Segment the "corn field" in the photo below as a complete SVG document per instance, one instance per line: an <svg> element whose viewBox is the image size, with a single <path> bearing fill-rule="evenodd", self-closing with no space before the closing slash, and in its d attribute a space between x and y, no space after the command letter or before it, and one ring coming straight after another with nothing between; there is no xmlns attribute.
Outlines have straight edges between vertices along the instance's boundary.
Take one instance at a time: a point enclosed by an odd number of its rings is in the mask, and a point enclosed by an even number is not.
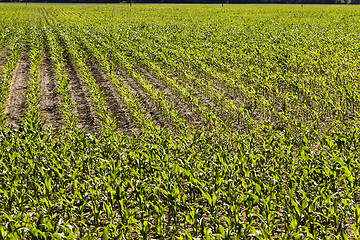
<svg viewBox="0 0 360 240"><path fill-rule="evenodd" d="M360 6L262 5L125 5L0 4L0 239L122 239L353 239L360 236Z"/></svg>

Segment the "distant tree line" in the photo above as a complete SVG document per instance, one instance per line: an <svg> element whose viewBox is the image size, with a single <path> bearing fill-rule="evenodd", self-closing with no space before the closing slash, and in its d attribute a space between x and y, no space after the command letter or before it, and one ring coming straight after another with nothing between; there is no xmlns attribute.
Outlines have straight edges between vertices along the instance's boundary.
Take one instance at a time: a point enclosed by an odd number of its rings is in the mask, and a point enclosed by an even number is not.
<svg viewBox="0 0 360 240"><path fill-rule="evenodd" d="M0 2L38 2L61 3L130 3L170 3L193 4L239 4L260 3L268 3L291 4L351 4L360 4L360 0L0 0Z"/></svg>

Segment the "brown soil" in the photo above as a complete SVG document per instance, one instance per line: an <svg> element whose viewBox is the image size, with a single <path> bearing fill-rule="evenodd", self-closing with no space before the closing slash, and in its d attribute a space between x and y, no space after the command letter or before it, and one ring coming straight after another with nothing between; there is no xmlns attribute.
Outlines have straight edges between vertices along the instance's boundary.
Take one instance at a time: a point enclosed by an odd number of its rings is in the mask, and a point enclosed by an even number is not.
<svg viewBox="0 0 360 240"><path fill-rule="evenodd" d="M72 93L72 101L75 106L75 113L79 120L78 127L87 130L91 132L95 132L99 129L99 125L95 117L95 113L91 107L91 102L87 97L87 93L86 88L80 79L79 74L73 63L72 63L67 56L65 63L65 66L67 70L67 73L70 79L70 89Z"/></svg>
<svg viewBox="0 0 360 240"><path fill-rule="evenodd" d="M25 114L26 104L26 99L27 83L29 79L28 71L29 67L29 64L27 60L26 53L23 52L19 61L14 71L12 82L10 83L8 99L7 100L7 104L5 108L4 113L8 116L6 124L10 126L11 125L18 126L23 122L19 118L23 118Z"/></svg>
<svg viewBox="0 0 360 240"><path fill-rule="evenodd" d="M123 70L118 67L116 67L116 72L117 76L122 78L124 83L128 88L130 90L134 93L136 93L136 95L139 100L139 101L147 111L148 115L150 121L151 117L153 121L155 126L165 127L171 128L169 124L167 124L167 121L156 108L155 106L142 90L136 83L134 79L133 79L129 76Z"/></svg>
<svg viewBox="0 0 360 240"><path fill-rule="evenodd" d="M3 49L0 53L0 63L1 65L0 66L3 66L4 63L7 55L8 53L8 49L7 48Z"/></svg>
<svg viewBox="0 0 360 240"><path fill-rule="evenodd" d="M64 120L62 115L60 109L59 103L60 101L56 94L55 84L54 77L51 66L51 62L47 54L43 54L43 60L40 66L40 70L41 74L40 76L41 80L41 95L42 97L40 103L40 111L42 118L46 120L45 127L49 127L51 126L55 129L60 129Z"/></svg>
<svg viewBox="0 0 360 240"><path fill-rule="evenodd" d="M104 74L101 70L95 63L93 60L89 59L88 64L91 70L92 74L95 79L98 86L103 93L106 101L107 108L110 112L112 117L116 120L120 132L131 135L133 131L138 132L138 129L136 129L136 125L131 119L131 117L128 112L125 105L122 102L118 96L116 91L111 83Z"/></svg>
<svg viewBox="0 0 360 240"><path fill-rule="evenodd" d="M176 109L180 116L188 121L188 123L196 127L198 127L202 125L202 123L195 113L190 110L185 103L181 101L178 97L173 94L172 94L171 90L162 84L158 79L151 75L148 71L141 67L136 65L135 69L145 78L152 84L154 88L160 92L164 93L169 100L173 103Z"/></svg>
<svg viewBox="0 0 360 240"><path fill-rule="evenodd" d="M8 54L8 50L7 48L5 49L4 50L0 52L0 76L3 72L3 66L5 65L5 61Z"/></svg>

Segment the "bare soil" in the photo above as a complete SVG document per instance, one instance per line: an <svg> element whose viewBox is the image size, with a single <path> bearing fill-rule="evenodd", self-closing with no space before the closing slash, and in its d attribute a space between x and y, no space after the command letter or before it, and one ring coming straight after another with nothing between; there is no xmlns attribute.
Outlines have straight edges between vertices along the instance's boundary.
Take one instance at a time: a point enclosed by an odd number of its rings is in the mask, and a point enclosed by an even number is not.
<svg viewBox="0 0 360 240"><path fill-rule="evenodd" d="M45 127L51 127L56 130L61 128L64 120L60 110L60 103L59 105L60 100L56 94L56 86L50 60L48 54L43 54L43 60L40 66L40 70L41 74L40 76L41 80L40 85L41 83L40 89L42 97L40 103L40 113L42 118L46 120Z"/></svg>
<svg viewBox="0 0 360 240"><path fill-rule="evenodd" d="M0 52L0 71L2 71L2 66L4 66L6 58L8 54L8 50L7 48L5 49L4 50Z"/></svg>
<svg viewBox="0 0 360 240"><path fill-rule="evenodd" d="M19 126L23 122L19 119L25 116L26 102L27 83L29 79L28 71L29 69L29 64L27 60L26 52L23 52L17 65L14 71L12 82L10 83L8 99L7 100L7 104L3 113L8 116L6 124L9 126L12 125L15 127Z"/></svg>
<svg viewBox="0 0 360 240"><path fill-rule="evenodd" d="M6 49L4 49L4 50L0 52L0 76L2 76L3 72L3 67L5 64L6 58L8 54L8 50Z"/></svg>

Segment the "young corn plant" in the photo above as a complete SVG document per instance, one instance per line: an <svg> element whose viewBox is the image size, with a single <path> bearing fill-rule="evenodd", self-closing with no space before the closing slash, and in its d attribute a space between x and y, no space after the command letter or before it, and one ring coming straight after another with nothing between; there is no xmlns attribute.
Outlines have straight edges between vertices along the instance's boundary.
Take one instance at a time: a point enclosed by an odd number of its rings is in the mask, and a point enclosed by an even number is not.
<svg viewBox="0 0 360 240"><path fill-rule="evenodd" d="M30 132L38 132L42 130L44 122L41 118L40 113L40 108L39 104L41 99L40 88L40 66L42 58L41 33L39 27L35 26L30 30L28 39L29 51L27 58L29 62L30 67L29 71L29 75L28 90L26 94L28 110L26 112L23 121L25 129Z"/></svg>

